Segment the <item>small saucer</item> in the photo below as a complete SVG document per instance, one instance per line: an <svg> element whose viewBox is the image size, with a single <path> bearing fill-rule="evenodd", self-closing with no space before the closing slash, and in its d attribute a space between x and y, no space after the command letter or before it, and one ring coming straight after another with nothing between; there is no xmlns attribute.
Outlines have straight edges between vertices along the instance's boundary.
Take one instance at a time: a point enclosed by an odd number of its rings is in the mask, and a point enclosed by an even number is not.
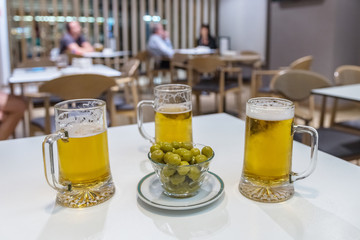
<svg viewBox="0 0 360 240"><path fill-rule="evenodd" d="M195 196L187 198L172 198L164 194L160 181L154 172L149 174L144 177L139 181L137 189L139 198L146 203L152 206L163 209L174 210L186 210L198 208L208 205L214 202L221 197L224 192L224 184L221 178L212 172L208 172L205 181L199 191Z"/></svg>

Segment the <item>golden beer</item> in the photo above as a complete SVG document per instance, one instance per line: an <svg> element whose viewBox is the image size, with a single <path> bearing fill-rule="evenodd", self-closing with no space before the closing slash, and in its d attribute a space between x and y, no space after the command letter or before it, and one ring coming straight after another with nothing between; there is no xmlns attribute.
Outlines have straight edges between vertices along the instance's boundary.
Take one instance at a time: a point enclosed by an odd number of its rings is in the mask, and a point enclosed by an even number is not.
<svg viewBox="0 0 360 240"><path fill-rule="evenodd" d="M306 126L294 126L294 116L295 108L293 103L288 100L279 98L263 97L249 99L246 105L246 124L245 137L244 160L242 175L239 186L239 191L247 198L257 201L270 203L281 202L287 200L294 194L294 187L293 182L305 178L311 174L315 168L318 144L318 134L314 128ZM291 171L292 163L292 156L293 134L296 132L305 132L311 135L311 161L308 169L301 173L295 173Z"/></svg>
<svg viewBox="0 0 360 240"><path fill-rule="evenodd" d="M54 106L55 114L56 132L45 137L43 144L43 152L45 175L48 184L58 192L56 202L62 206L74 208L80 208L92 206L99 204L111 198L115 192L115 187L112 180L109 161L106 116L106 105L104 101L95 99L75 99L58 103ZM55 166L54 153L57 153L57 163Z"/></svg>
<svg viewBox="0 0 360 240"><path fill-rule="evenodd" d="M184 106L178 105L165 105L157 109L155 115L155 142L170 142L174 141L183 142L192 142L192 111Z"/></svg>
<svg viewBox="0 0 360 240"><path fill-rule="evenodd" d="M289 176L291 168L292 148L292 140L293 142L292 132L293 118L282 120L264 120L253 118L247 116L246 121L245 146L244 164L243 175L248 180L257 184L258 185L266 185L270 186L274 185L278 185L289 181Z"/></svg>
<svg viewBox="0 0 360 240"><path fill-rule="evenodd" d="M88 136L72 137L71 135L67 143L62 140L58 140L59 170L59 179L60 183L72 182L73 187L89 187L97 184L106 182L111 176L109 163L108 150L107 131L105 131Z"/></svg>

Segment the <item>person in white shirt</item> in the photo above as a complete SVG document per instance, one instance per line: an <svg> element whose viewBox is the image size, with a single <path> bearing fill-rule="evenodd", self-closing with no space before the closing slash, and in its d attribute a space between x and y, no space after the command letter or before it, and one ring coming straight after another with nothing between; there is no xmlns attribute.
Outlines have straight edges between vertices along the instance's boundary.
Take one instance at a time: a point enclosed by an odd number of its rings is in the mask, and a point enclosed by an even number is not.
<svg viewBox="0 0 360 240"><path fill-rule="evenodd" d="M149 39L148 41L147 50L149 51L150 55L154 57L158 60L158 64L160 65L160 68L169 68L169 61L164 60L164 58L171 59L174 53L174 52L171 41L170 41L168 32L164 30L163 26L160 24L155 24L152 29L152 34Z"/></svg>

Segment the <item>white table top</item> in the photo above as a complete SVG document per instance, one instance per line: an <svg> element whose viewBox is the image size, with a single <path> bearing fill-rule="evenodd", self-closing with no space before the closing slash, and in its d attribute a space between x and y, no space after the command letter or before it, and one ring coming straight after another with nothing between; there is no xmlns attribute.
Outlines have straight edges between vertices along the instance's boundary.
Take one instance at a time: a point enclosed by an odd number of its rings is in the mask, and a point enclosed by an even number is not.
<svg viewBox="0 0 360 240"><path fill-rule="evenodd" d="M121 72L104 65L99 64L95 64L90 68L78 68L70 66L60 70L56 67L51 67L29 68L15 68L9 80L10 85L11 84L26 83L30 83L48 81L63 75L72 74L97 74L104 75L110 77L116 77L121 75Z"/></svg>
<svg viewBox="0 0 360 240"><path fill-rule="evenodd" d="M348 100L356 101L360 101L360 84L350 84L352 85L337 86L325 88L315 89L312 90L312 93L315 94L333 97Z"/></svg>
<svg viewBox="0 0 360 240"><path fill-rule="evenodd" d="M137 184L141 178L152 171L146 155L150 145L139 134L136 125L109 128L109 148L111 169L116 188L116 192L112 199L100 205L84 209L67 209L55 205L55 191L48 186L44 177L42 154L41 150L42 136L24 139L4 141L0 142L0 182L1 186L0 209L0 239L141 239L295 239L360 239L360 168L354 165L319 151L317 168L311 176L295 183L295 196L288 201L276 204L269 204L254 202L242 196L237 189L242 168L244 141L244 122L234 117L224 114L216 114L193 118L194 141L212 146L216 155L209 169L225 181L225 195L215 203L203 208L184 211L161 210L147 205L137 198ZM299 143L294 143L294 170L299 171L307 167L309 148ZM149 130L153 130L153 123L144 126Z"/></svg>
<svg viewBox="0 0 360 240"><path fill-rule="evenodd" d="M112 52L88 52L83 54L84 57L95 58L112 58L117 57L126 56L130 55L130 51L116 51Z"/></svg>
<svg viewBox="0 0 360 240"><path fill-rule="evenodd" d="M176 49L175 52L182 54L196 55L200 55L213 54L217 52L215 51L217 50L204 47L199 47L195 48L181 49Z"/></svg>
<svg viewBox="0 0 360 240"><path fill-rule="evenodd" d="M247 55L237 54L239 55L235 55L221 56L220 59L224 61L233 62L253 62L257 61L261 59L260 55Z"/></svg>

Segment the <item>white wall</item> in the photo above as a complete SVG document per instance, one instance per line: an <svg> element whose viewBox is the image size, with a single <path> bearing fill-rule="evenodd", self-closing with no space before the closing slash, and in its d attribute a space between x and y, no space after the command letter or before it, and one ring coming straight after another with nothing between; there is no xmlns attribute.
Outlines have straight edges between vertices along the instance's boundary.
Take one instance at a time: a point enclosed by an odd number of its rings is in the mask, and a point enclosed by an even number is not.
<svg viewBox="0 0 360 240"><path fill-rule="evenodd" d="M248 50L256 51L261 54L263 60L265 60L266 52L267 5L267 0L219 0L219 36L230 36L231 50L239 51Z"/></svg>
<svg viewBox="0 0 360 240"><path fill-rule="evenodd" d="M0 1L0 87L7 84L7 81L10 75L10 65L9 48L7 26L7 18L6 1Z"/></svg>

